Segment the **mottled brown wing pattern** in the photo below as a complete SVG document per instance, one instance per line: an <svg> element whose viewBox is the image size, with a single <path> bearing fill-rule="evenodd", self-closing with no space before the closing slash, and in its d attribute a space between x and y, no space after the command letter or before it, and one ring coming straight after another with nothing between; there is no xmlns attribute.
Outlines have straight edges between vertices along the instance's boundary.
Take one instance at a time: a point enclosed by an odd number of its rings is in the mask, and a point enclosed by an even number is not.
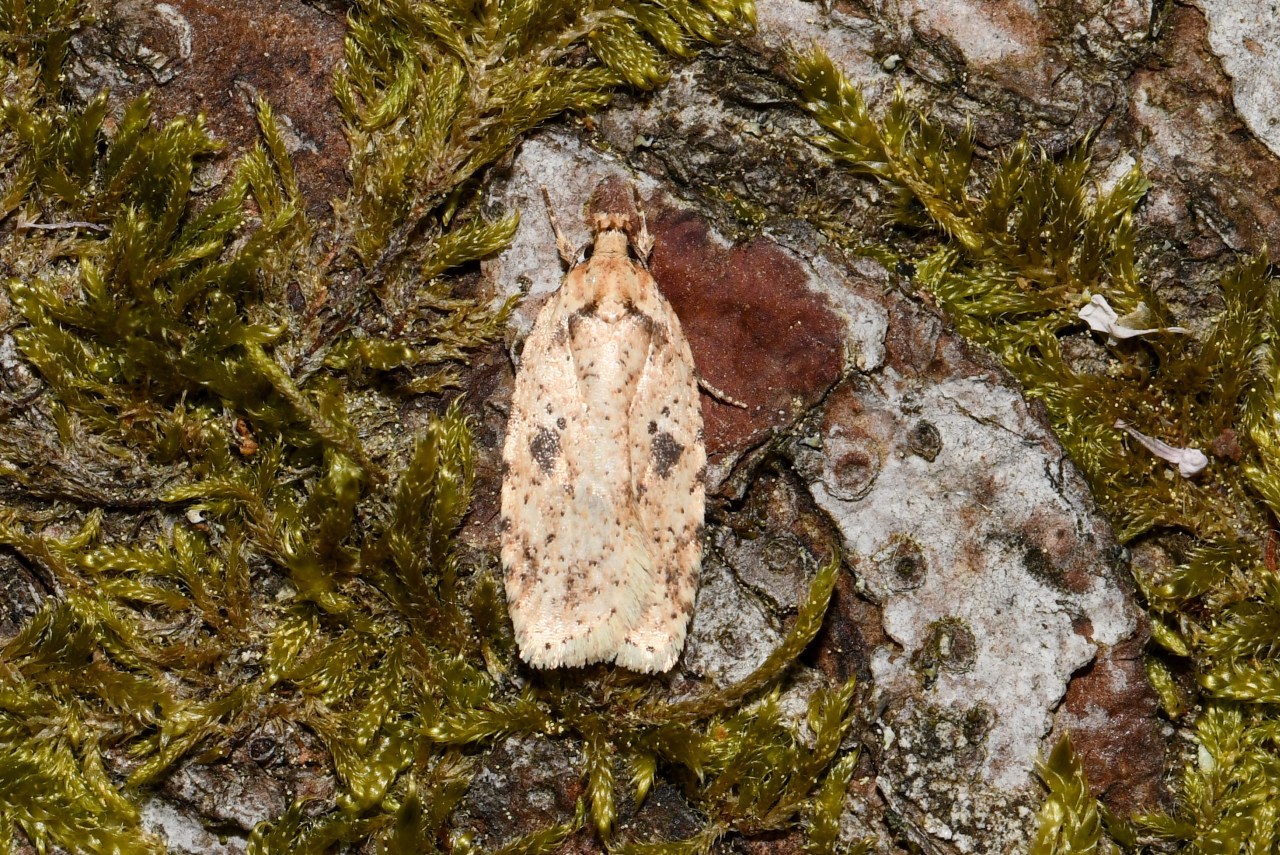
<svg viewBox="0 0 1280 855"><path fill-rule="evenodd" d="M513 398L504 455L507 470L502 497L504 524L502 551L509 608L522 657L538 667L574 666L611 657L618 638L637 620L650 576L646 556L640 555L620 521L619 505L628 499L592 488L601 478L600 461L583 453L588 416L578 394L573 361L565 342L568 322L558 295L542 310L525 346Z"/></svg>
<svg viewBox="0 0 1280 855"><path fill-rule="evenodd" d="M688 622L692 613L701 557L701 534L705 507L704 482L706 461L698 387L690 350L676 316L655 288L653 305L644 307L651 313L653 332L648 362L632 404L629 418L633 468L633 493L654 560L654 582L637 623L629 630L615 660L619 665L641 671L666 671L673 665L683 647Z"/></svg>
<svg viewBox="0 0 1280 855"><path fill-rule="evenodd" d="M638 671L665 671L678 659L691 613L701 556L700 536L705 504L703 482L705 463L700 405L691 353L677 318L646 271L626 258L626 236L614 218L598 224L595 257L574 269L541 312L526 342L516 381L504 451L502 554L509 608L522 657L536 667L573 666L608 660Z"/></svg>

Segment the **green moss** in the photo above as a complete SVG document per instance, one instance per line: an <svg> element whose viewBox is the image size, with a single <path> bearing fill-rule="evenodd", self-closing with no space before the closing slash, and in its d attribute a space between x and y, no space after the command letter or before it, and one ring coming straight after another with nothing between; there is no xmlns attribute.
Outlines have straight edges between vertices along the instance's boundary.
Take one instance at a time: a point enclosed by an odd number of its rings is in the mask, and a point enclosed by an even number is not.
<svg viewBox="0 0 1280 855"><path fill-rule="evenodd" d="M1056 160L1020 142L986 168L975 162L971 132L953 135L898 94L881 118L872 117L859 93L820 50L795 58L792 71L804 105L827 133L816 141L838 160L878 183L894 201L888 217L927 248L913 262L917 281L947 309L958 330L994 351L1033 397L1043 400L1057 433L1126 541L1150 537L1181 560L1161 578L1137 578L1153 621L1153 647L1147 667L1167 715L1178 718L1193 710L1200 757L1185 773L1176 812L1134 820L1105 815L1112 840L1131 849L1141 837L1187 853L1273 851L1280 841L1275 805L1280 794L1280 757L1273 737L1280 700L1280 590L1269 532L1280 509L1280 433L1276 419L1280 374L1280 305L1266 254L1242 260L1221 279L1224 309L1204 333L1194 338L1168 334L1108 345L1105 370L1079 370L1064 357L1060 339L1085 328L1077 313L1092 295L1103 295L1120 315L1138 311L1155 327L1170 325L1161 297L1144 283L1137 266L1133 214L1149 184L1136 167L1108 189L1090 184L1087 140ZM1083 789L1082 769L1064 742L1041 770L1048 792L1034 852L1084 852L1099 846L1098 814ZM1182 479L1115 428L1118 419L1171 444L1214 451L1210 467L1198 479ZM1174 668L1196 673L1200 691L1189 699L1174 677ZM899 253L881 246L867 252L892 263Z"/></svg>
<svg viewBox="0 0 1280 855"><path fill-rule="evenodd" d="M1038 832L1029 849L1029 855L1088 855L1097 851L1102 838L1102 821L1098 806L1089 791L1082 766L1074 754L1069 736L1064 736L1047 759L1038 764L1038 772L1045 785L1048 795L1039 812L1038 821Z"/></svg>
<svg viewBox="0 0 1280 855"><path fill-rule="evenodd" d="M338 790L329 802L299 802L252 834L250 852L321 853L351 846L392 853L477 850L452 821L483 745L517 733L582 741L586 797L575 817L507 843L501 853L548 853L586 825L608 842L626 779L641 803L659 775L677 783L707 822L690 840L619 846L624 851L705 851L726 834L807 828L811 852L832 852L852 759L840 749L851 724L852 685L815 692L805 727L784 723L777 706L777 686L818 629L842 564L827 562L781 648L743 682L671 704L654 681L603 668L510 680L518 663L497 580L462 556L455 537L471 500L475 455L466 419L443 399L472 353L503 329L511 307L457 298L450 272L503 248L517 219L479 214L485 170L531 128L564 113L601 106L617 86L650 87L665 77L665 59L751 24L747 0L637 0L620 5L552 0L417 4L364 0L353 7L337 91L352 148L350 189L330 220L311 220L272 109L258 104L261 140L215 194L197 190L198 169L220 146L198 119L155 123L146 96L121 107L104 94L78 107L59 89L62 57L81 14L73 1L0 0L0 154L6 318L33 377L24 406L0 406L0 482L12 500L0 516L0 542L48 588L37 613L2 649L0 678L0 844L20 833L42 850L58 845L90 853L164 851L140 826L139 801L179 763L220 761L253 730L271 722L313 733L325 747ZM406 449L372 453L361 440L378 426L370 401L428 394L432 412Z"/></svg>

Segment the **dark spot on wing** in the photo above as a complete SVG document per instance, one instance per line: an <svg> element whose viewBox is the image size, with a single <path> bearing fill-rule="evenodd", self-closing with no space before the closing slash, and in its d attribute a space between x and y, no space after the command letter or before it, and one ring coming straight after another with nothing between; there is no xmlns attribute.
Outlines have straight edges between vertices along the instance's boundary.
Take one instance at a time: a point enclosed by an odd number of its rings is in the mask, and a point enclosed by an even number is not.
<svg viewBox="0 0 1280 855"><path fill-rule="evenodd" d="M679 443L668 433L664 431L657 434L654 439L652 445L654 468L659 477L664 478L668 477L675 464L679 461L684 450L684 446Z"/></svg>
<svg viewBox="0 0 1280 855"><path fill-rule="evenodd" d="M656 421L649 421L647 428L649 434L652 435L657 432L658 428Z"/></svg>
<svg viewBox="0 0 1280 855"><path fill-rule="evenodd" d="M541 470L550 475L561 452L559 434L545 427L539 427L530 442L530 452Z"/></svg>
<svg viewBox="0 0 1280 855"><path fill-rule="evenodd" d="M628 304L628 314L638 322L646 334L646 338L653 338L656 336L661 336L662 330L659 324L648 314L641 310L635 304Z"/></svg>
<svg viewBox="0 0 1280 855"><path fill-rule="evenodd" d="M599 305L595 300L587 303L573 313L569 319L569 331L572 334L582 319L594 317L598 313Z"/></svg>

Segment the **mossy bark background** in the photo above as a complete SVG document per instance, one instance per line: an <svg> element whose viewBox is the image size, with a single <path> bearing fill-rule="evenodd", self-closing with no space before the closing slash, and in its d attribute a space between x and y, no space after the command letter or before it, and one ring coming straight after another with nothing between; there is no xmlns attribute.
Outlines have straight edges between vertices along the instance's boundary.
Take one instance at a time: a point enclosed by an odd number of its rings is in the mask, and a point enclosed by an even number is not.
<svg viewBox="0 0 1280 855"><path fill-rule="evenodd" d="M1157 842L1191 852L1275 848L1280 769L1273 747L1276 505L1274 307L1263 248L1280 237L1280 162L1263 87L1280 72L1280 43L1262 4L764 1L757 9L729 2L489 3L0 0L1 141L0 540L0 846L97 852L839 852L1073 852ZM516 661L495 566L499 453L519 339L561 274L538 188L546 184L572 238L594 183L617 172L636 182L657 239L652 271L685 323L701 373L747 408L704 398L710 468L707 554L690 645L673 675L652 680L601 667L538 675ZM1110 345L1075 316L1091 294L1195 336ZM1212 457L1204 477L1185 482L1114 428L1116 418Z"/></svg>

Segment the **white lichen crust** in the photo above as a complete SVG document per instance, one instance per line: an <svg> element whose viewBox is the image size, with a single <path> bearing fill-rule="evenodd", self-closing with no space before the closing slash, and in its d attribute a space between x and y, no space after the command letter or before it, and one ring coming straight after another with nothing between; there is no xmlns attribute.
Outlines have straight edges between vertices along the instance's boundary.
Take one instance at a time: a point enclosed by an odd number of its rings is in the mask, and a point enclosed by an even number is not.
<svg viewBox="0 0 1280 855"><path fill-rule="evenodd" d="M514 391L504 450L502 558L509 609L522 658L535 667L575 666L607 660L640 672L668 671L681 653L693 607L701 556L700 532L703 524L705 455L697 380L689 347L678 320L645 268L628 257L628 218L617 214L597 216L593 256L569 272L558 292L546 303L525 343Z"/></svg>

